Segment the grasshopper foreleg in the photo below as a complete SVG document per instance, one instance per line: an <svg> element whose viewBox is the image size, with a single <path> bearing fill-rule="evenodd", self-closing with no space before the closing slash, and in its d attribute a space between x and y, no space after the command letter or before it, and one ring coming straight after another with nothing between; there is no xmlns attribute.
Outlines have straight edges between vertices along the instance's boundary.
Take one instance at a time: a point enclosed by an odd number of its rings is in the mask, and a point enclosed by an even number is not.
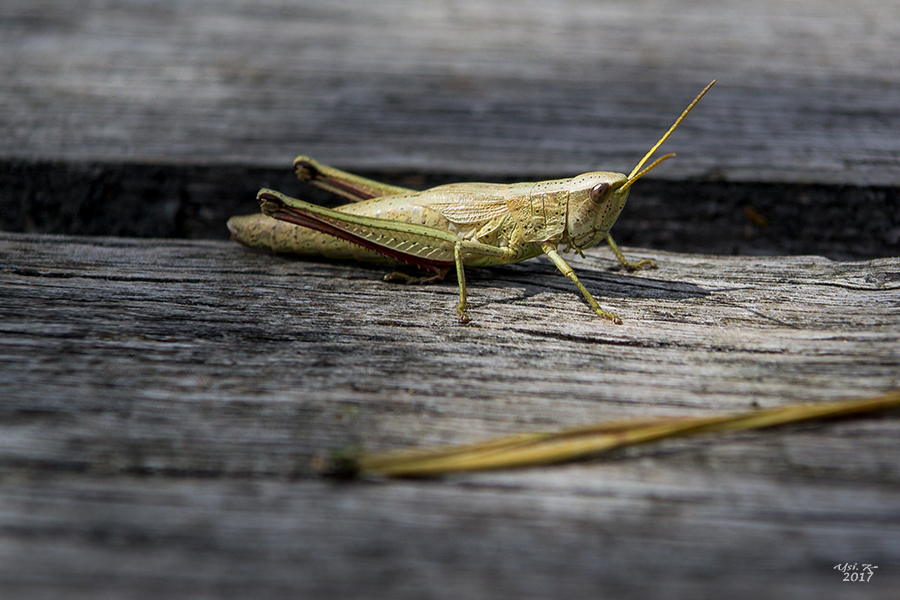
<svg viewBox="0 0 900 600"><path fill-rule="evenodd" d="M562 274L574 282L596 314L599 316L610 320L617 324L622 324L622 320L618 316L611 312L604 310L579 280L575 274L573 269L566 263L558 253L556 245L550 242L546 242L542 245L542 249L558 268Z"/></svg>
<svg viewBox="0 0 900 600"><path fill-rule="evenodd" d="M607 233L606 240L621 266L630 272L639 270L645 267L650 268L657 268L657 265L653 261L646 259L633 263L629 262L612 238L610 234Z"/></svg>

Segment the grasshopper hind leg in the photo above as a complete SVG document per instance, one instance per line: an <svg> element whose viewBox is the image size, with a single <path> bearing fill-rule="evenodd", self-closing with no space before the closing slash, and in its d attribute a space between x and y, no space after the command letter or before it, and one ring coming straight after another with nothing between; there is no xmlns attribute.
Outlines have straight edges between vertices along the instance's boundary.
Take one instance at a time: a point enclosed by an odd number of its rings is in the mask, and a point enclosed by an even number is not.
<svg viewBox="0 0 900 600"><path fill-rule="evenodd" d="M294 160L295 173L301 181L331 192L355 202L377 197L415 193L415 190L386 184L343 171L323 164L307 156L301 155Z"/></svg>

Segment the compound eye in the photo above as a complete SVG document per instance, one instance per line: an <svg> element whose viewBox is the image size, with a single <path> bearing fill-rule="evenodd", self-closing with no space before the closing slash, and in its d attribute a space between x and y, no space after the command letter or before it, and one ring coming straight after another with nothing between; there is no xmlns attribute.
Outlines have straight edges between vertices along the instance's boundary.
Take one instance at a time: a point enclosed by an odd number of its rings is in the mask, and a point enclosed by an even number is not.
<svg viewBox="0 0 900 600"><path fill-rule="evenodd" d="M593 203L598 204L604 201L609 194L611 187L609 183L604 182L596 185L589 191L589 198Z"/></svg>

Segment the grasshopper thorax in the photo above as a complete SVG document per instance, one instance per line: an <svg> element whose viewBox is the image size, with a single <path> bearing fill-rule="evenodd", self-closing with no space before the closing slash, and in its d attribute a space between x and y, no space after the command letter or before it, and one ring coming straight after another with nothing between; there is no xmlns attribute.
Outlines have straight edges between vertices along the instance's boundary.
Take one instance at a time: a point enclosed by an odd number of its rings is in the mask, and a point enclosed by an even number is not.
<svg viewBox="0 0 900 600"><path fill-rule="evenodd" d="M584 249L594 246L605 238L624 207L631 186L624 186L628 180L625 174L610 172L592 172L579 175L571 180L569 192L566 231L568 241L575 248Z"/></svg>

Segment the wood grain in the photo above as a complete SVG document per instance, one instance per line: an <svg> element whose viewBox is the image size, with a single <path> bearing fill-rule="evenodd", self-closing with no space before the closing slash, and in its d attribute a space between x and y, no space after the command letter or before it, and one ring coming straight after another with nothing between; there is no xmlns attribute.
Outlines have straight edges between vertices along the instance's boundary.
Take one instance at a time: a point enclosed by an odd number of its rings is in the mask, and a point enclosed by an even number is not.
<svg viewBox="0 0 900 600"><path fill-rule="evenodd" d="M889 598L900 581L891 566L899 559L897 505L900 422L897 415L709 439L678 441L572 466L456 477L434 482L328 483L314 478L309 462L318 452L358 445L371 449L477 440L490 435L634 416L693 414L862 396L897 387L900 370L900 260L841 263L817 257L726 257L627 250L632 258L653 257L661 269L632 276L612 269L616 261L599 249L573 264L589 290L626 320L619 327L597 320L547 260L470 272L471 326L455 324L455 283L413 288L380 282L382 271L352 264L298 261L218 242L0 234L0 507L0 592L21 597L66 593L74 597L244 594L343 597L505 597L662 595L747 597L761 589L798 598L849 597L834 564L865 561L879 566L866 596Z"/></svg>

